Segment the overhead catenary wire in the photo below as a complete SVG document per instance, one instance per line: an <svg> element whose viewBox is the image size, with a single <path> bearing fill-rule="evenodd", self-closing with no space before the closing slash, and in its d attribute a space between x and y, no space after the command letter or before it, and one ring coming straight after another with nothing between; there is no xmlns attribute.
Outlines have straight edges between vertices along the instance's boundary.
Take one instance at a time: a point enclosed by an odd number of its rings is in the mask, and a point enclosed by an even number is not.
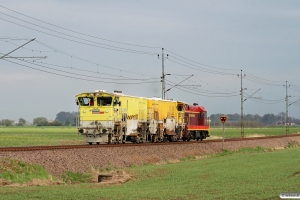
<svg viewBox="0 0 300 200"><path fill-rule="evenodd" d="M291 87L294 87L300 90L300 87L295 85L288 81L288 82Z"/></svg>
<svg viewBox="0 0 300 200"><path fill-rule="evenodd" d="M168 52L170 52L175 55L183 59L179 59L174 56L173 57L174 59L192 66L194 65L194 68L188 67L192 69L199 68L201 67L191 63L190 62L196 63L199 65L206 66L204 67L209 67L210 69L207 69L203 68L203 70L199 70L199 71L203 71L208 73L224 75L227 75L222 72L215 70L210 70L212 69L211 68L225 70L236 70L234 69L230 69L214 67L209 65L205 65L205 64L193 61L189 59L183 57L171 51ZM278 84L272 84L275 82L282 82L280 81L273 81L257 77L257 76L252 75L247 72L248 77L247 78L249 81L260 84L264 85L275 86L282 86ZM296 91L296 92L300 92L300 88L297 86L291 86L291 88L289 89ZM142 47L143 46L116 42L117 41L112 41L120 44L124 44L129 45ZM72 30L67 29L48 23L48 24L67 30L72 32ZM126 71L115 68L115 70L122 72L122 71L126 72ZM89 35L83 34L82 35L89 36L89 37L98 38ZM75 31L74 33L82 34L81 33ZM40 20L36 19L35 20L42 22L44 22ZM100 64L92 63L95 64L98 66ZM20 13L16 12L17 13L22 15L22 13ZM189 62L184 61L184 60L188 60ZM2 6L0 6L0 7L1 7L8 9ZM16 11L10 10L13 12L15 12ZM158 47L153 47L154 48L160 48ZM143 80L148 80L146 79L140 79ZM110 40L102 39L108 41ZM101 39L103 38L99 38L97 39ZM127 73L131 73L133 72L129 72ZM147 75L143 74L141 75L145 75L146 76ZM114 75L110 75L108 76L112 76ZM124 76L120 76L118 77L122 77ZM149 47L149 48L153 48L151 47ZM166 48L166 51L169 51L167 50ZM47 22L45 22L46 23L47 25ZM47 65L46 63L43 64L45 64ZM49 66L50 64L48 63Z"/></svg>
<svg viewBox="0 0 300 200"><path fill-rule="evenodd" d="M300 92L300 90L292 88L288 88L296 92Z"/></svg>
<svg viewBox="0 0 300 200"><path fill-rule="evenodd" d="M258 98L253 97L248 99L256 99L261 101L272 102L281 102L286 100L283 98L275 100L268 99ZM245 95L250 96L250 95L244 92Z"/></svg>
<svg viewBox="0 0 300 200"><path fill-rule="evenodd" d="M85 70L73 67L68 67L60 65L52 64L44 62L40 62L41 64L53 66L62 68L74 70L84 72L92 73L101 74L109 76L124 78L125 79L117 79L120 80L155 80L153 79L161 80L158 78L144 78L146 79L139 78L135 78L124 76L110 74L102 72L89 70Z"/></svg>
<svg viewBox="0 0 300 200"><path fill-rule="evenodd" d="M167 49L164 49L167 51L179 57L189 61L192 62L193 62L200 65L211 68L219 69L224 70L231 70L235 71L238 69L232 69L224 68L216 67L209 65L198 62L192 60L179 55ZM176 59L177 59L174 55L173 57Z"/></svg>
<svg viewBox="0 0 300 200"><path fill-rule="evenodd" d="M44 43L37 40L36 42L49 48L50 49L51 49L56 52L60 53L67 56L72 56L72 58L75 58L88 63L93 64L98 66L107 68L115 70L121 72L125 72L129 73L134 74L145 76L152 76L152 77L155 75L144 74L131 71L127 70L123 70L116 68L105 65L100 64L92 61L90 61L86 59L81 58L77 56L73 55L70 54L58 49Z"/></svg>
<svg viewBox="0 0 300 200"><path fill-rule="evenodd" d="M59 26L44 21L24 14L8 8L1 5L0 6L1 7L5 9L18 14L29 18L43 23L58 28L71 32L85 36L93 38L102 40L119 44L133 46L147 48L162 48L160 47L151 46L141 45L133 44L121 42L113 40L106 39L98 37L83 33L69 29Z"/></svg>
<svg viewBox="0 0 300 200"><path fill-rule="evenodd" d="M192 65L192 66L194 65L190 64L189 65L180 63L169 58L168 59L168 60L174 63L176 63L180 65L191 69L195 69L196 70L205 72L214 74L227 75L235 75L237 74L222 72L216 71L202 68L194 67L189 66Z"/></svg>
<svg viewBox="0 0 300 200"><path fill-rule="evenodd" d="M104 44L84 39L70 35L53 30L34 24L26 21L1 12L0 13L5 15L32 25L37 26L41 28L61 34L78 39L85 41L94 43L102 45L105 45L109 47L113 47L114 49L108 48L111 50L116 50L115 48L119 49L120 50L125 50L126 52L135 53L149 54L156 55L156 53L146 52L139 51L130 49L126 49L109 45ZM202 68L201 72L202 71L204 71L209 73L213 73L227 75L225 74L229 75L229 73L220 72L212 70ZM252 80L249 80L258 83L268 85L272 85L261 81L256 78L257 77L250 74L248 75L251 76L252 76ZM210 67L212 67L213 66L202 64L204 63L199 63L183 57L169 50L168 51L182 58L199 64L203 66ZM77 42L88 45L97 46L91 44L85 43L78 41L71 40L66 38L62 38L75 42ZM174 57L174 58L190 65L195 66L195 65ZM196 69L189 66L184 65L173 60L170 60L176 63L194 69ZM230 69L220 68L214 67L214 68L218 69L229 70L233 70L235 69ZM60 37L59 36L51 34L49 34L56 37ZM26 26L22 26L24 25L16 24L24 27ZM263 79L261 80L265 80L269 81L271 80ZM0 19L7 21L9 21L1 18ZM276 81L271 81L274 82L278 82ZM279 85L275 85L273 86L277 86ZM30 28L28 27L26 27L26 28ZM200 67L198 66L197 66L198 68ZM35 30L38 31L40 30ZM48 34L50 33L45 33ZM99 47L102 48L104 47Z"/></svg>
<svg viewBox="0 0 300 200"><path fill-rule="evenodd" d="M277 79L277 81L265 79L259 77L251 74L251 73L244 71L247 75L247 76L251 76L257 79L260 79L266 82L281 82L281 83L284 81L278 81Z"/></svg>
<svg viewBox="0 0 300 200"><path fill-rule="evenodd" d="M95 80L88 79L77 77L61 74L60 73L50 72L45 70L39 69L22 64L12 61L5 59L2 60L12 63L28 68L43 72L59 76L75 79L86 81L95 82L108 83L121 84L125 85L123 84L136 84L153 83L159 83L159 81L145 82L117 82L109 81L111 82L107 81ZM38 65L40 64L36 64L34 65Z"/></svg>
<svg viewBox="0 0 300 200"><path fill-rule="evenodd" d="M32 28L16 23L2 18L0 18L2 20L19 26L32 30L45 34L62 39L77 43L82 44L89 46L106 49L109 50L117 51L121 52L130 53L140 54L151 55L157 55L157 53L152 52L148 52L135 50L122 48L118 47L114 47L110 45L106 45L102 44L98 45L93 44L80 41L56 35L42 31ZM98 43L96 42L91 42L94 43ZM21 21L23 21L22 19ZM85 41L84 39L83 41ZM100 46L101 45L103 46ZM106 47L107 46L109 47Z"/></svg>
<svg viewBox="0 0 300 200"><path fill-rule="evenodd" d="M220 92L208 90L197 88L199 87L195 87L189 86L191 87L178 85L177 86L173 85L176 83L172 82L171 83L173 84L167 83L167 85L171 86L175 86L177 88L182 88L192 90L196 92L200 92L206 94L216 94L220 95L219 94L231 96L232 95L237 95L237 96L239 95L238 92ZM169 80L168 82L170 82Z"/></svg>
<svg viewBox="0 0 300 200"><path fill-rule="evenodd" d="M22 47L22 49L29 50L29 51L42 52L53 52L53 50L51 51L47 51L32 49L24 47ZM5 41L5 42L13 45L18 46L18 45L14 43L9 41Z"/></svg>
<svg viewBox="0 0 300 200"><path fill-rule="evenodd" d="M177 89L180 90L184 91L188 93L199 95L200 95L208 97L228 97L239 96L239 94L234 95L230 93L224 93L211 91L207 91L203 90L199 93L197 93L197 91L186 88L187 87L176 86L176 83L175 83L171 81L166 81L171 83L167 83L168 85L173 86ZM208 94L210 95L205 95ZM212 95L213 94L215 95Z"/></svg>
<svg viewBox="0 0 300 200"><path fill-rule="evenodd" d="M268 104L276 104L280 103L285 102L285 100L274 102L266 102L256 99L251 98L248 100L254 101L259 103Z"/></svg>
<svg viewBox="0 0 300 200"><path fill-rule="evenodd" d="M32 61L27 61L23 60L24 62L29 63L40 66L44 68L45 68L57 71L68 73L75 75L88 77L93 78L97 78L113 80L130 80L130 81L134 80L147 81L152 80L155 78L151 79L143 79L131 78L129 77L125 79L125 77L121 78L108 78L95 76L80 74L65 71L53 68L44 66L41 64L46 64L41 62L40 63ZM74 70L77 68L69 67L63 67L63 68L74 69ZM80 70L78 71L83 71L87 72L89 70ZM158 81L161 79L157 78L155 79ZM96 73L99 74L99 72ZM61 67L63 66L59 66ZM90 70L89 72L91 72ZM103 74L102 72L101 74ZM106 73L105 75L107 75ZM112 76L111 74L110 76Z"/></svg>
<svg viewBox="0 0 300 200"><path fill-rule="evenodd" d="M238 95L225 96L221 95L206 95L202 93L196 93L196 92L183 89L177 86L174 88L178 88L177 89L185 92L188 93L200 96L211 97L231 97L240 96Z"/></svg>
<svg viewBox="0 0 300 200"><path fill-rule="evenodd" d="M225 91L228 91L228 88L223 87L223 85L221 84L217 85L210 83L209 83L200 79L204 78L202 77L200 77L195 75L190 79L192 80L187 80L187 82L191 82L195 84L201 82L199 83L204 83L204 84L215 87L216 88L221 89ZM196 81L194 80L192 79L196 79ZM201 85L204 86L203 84Z"/></svg>
<svg viewBox="0 0 300 200"><path fill-rule="evenodd" d="M33 38L35 39L32 39L24 44L13 50L8 53L2 55L4 56L0 57L0 59L2 59L6 56L19 49L20 48L21 48L27 44L35 40L37 38Z"/></svg>
<svg viewBox="0 0 300 200"><path fill-rule="evenodd" d="M0 36L0 40L29 40L32 38L24 38L10 37Z"/></svg>
<svg viewBox="0 0 300 200"><path fill-rule="evenodd" d="M58 49L49 45L44 43L37 40L34 41L38 43L43 46L44 46L49 49L53 51L51 52L59 53L66 56L78 59L79 60L86 62L90 64L96 65L98 67L104 67L106 68L115 70L119 72L125 72L127 73L139 75L151 77L155 77L155 75L148 74L144 74L131 71L127 70L123 70L118 68L112 67L105 65L94 62L77 56L66 52ZM10 44L13 44L17 46L19 45L10 42ZM46 51L39 51L42 52L48 52ZM32 49L28 49L26 50L30 50Z"/></svg>
<svg viewBox="0 0 300 200"><path fill-rule="evenodd" d="M245 79L258 84L272 86L281 86L283 85L269 83L262 81L259 80L251 77L247 77L246 75Z"/></svg>

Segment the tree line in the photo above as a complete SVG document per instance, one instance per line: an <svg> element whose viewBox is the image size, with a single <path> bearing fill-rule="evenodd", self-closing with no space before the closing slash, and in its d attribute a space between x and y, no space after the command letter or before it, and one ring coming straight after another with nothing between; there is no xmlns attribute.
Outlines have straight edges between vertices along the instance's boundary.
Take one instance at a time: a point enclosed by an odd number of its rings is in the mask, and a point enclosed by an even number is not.
<svg viewBox="0 0 300 200"><path fill-rule="evenodd" d="M53 121L49 121L47 118L43 117L38 117L33 119L33 125L42 126L71 126L69 125L75 126L76 124L76 118L78 115L78 113L76 112L62 112L64 111L57 113L55 120Z"/></svg>
<svg viewBox="0 0 300 200"><path fill-rule="evenodd" d="M32 123L30 123L23 118L21 118L17 121L6 119L0 120L0 125L5 126L24 126L28 125L43 126L76 126L76 117L78 116L78 112L65 112L63 111L56 114L56 118L52 121L44 117L38 117L34 118ZM285 112L281 112L276 115L274 114L265 114L262 116L255 114L256 115L248 114L244 115L244 127L261 127L266 125L275 124L285 124ZM240 126L240 114L234 113L236 114L227 114L226 126ZM224 115L220 113L210 115L211 126L221 126L220 117ZM300 124L300 119L292 117L287 118L290 123Z"/></svg>
<svg viewBox="0 0 300 200"><path fill-rule="evenodd" d="M34 118L32 123L29 122L23 118L19 118L19 120L17 121L6 119L0 120L0 125L5 126L24 126L28 125L41 126L75 126L76 124L76 118L78 115L78 113L76 112L62 112L64 111L57 113L55 120L50 120L45 117L38 117Z"/></svg>
<svg viewBox="0 0 300 200"><path fill-rule="evenodd" d="M268 125L276 125L274 124L281 125L285 125L285 118L286 114L285 112L281 112L277 114L278 115L268 113L261 116L257 114L251 115L253 114L248 114L244 115L244 126L247 127L260 127ZM224 116L227 116L226 126L240 126L241 124L241 119L240 114L234 113L236 114L228 114ZM223 116L224 114L219 113L217 114L212 114L210 117L211 122L211 126L221 126L222 124L220 120L220 116ZM300 119L299 119L292 117L288 117L288 122L291 123L300 124Z"/></svg>

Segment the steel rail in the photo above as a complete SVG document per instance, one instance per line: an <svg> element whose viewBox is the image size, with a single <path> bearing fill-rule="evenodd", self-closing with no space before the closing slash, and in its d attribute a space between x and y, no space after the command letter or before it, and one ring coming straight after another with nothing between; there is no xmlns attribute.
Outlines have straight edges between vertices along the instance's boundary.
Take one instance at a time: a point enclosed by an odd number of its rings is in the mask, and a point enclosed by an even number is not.
<svg viewBox="0 0 300 200"><path fill-rule="evenodd" d="M131 147L133 146L138 147L143 146L164 145L182 145L207 143L222 142L222 139L211 139L213 140L196 141L192 141L164 142L159 142L151 143L149 142L136 144L132 143L118 144L109 144L91 145L85 144L87 145L69 145L47 146L39 146L7 147L0 147L0 152L15 151L34 151L47 150L66 149L70 149L91 148L97 148L118 147ZM291 137L295 137L299 136L300 138L300 134L289 134L291 135L270 136L259 137L241 138L225 138L223 142L242 141L254 140L267 139L282 138Z"/></svg>

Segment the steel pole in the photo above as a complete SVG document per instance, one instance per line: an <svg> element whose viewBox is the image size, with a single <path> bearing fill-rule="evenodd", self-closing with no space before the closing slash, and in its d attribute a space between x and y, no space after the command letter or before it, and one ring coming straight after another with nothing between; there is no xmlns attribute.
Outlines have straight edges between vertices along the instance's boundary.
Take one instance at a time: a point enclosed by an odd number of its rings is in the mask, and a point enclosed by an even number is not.
<svg viewBox="0 0 300 200"><path fill-rule="evenodd" d="M243 96L243 92L242 77L243 79L242 74L242 69L241 72L241 137L244 137L244 125L243 110L243 101L244 103Z"/></svg>
<svg viewBox="0 0 300 200"><path fill-rule="evenodd" d="M286 118L285 122L286 126L286 135L289 134L289 127L288 112L288 89L287 80L286 82Z"/></svg>
<svg viewBox="0 0 300 200"><path fill-rule="evenodd" d="M223 123L223 127L222 138L223 138L222 143L222 150L224 150L224 124L226 123Z"/></svg>
<svg viewBox="0 0 300 200"><path fill-rule="evenodd" d="M165 99L165 81L164 66L164 48L162 48L162 99Z"/></svg>

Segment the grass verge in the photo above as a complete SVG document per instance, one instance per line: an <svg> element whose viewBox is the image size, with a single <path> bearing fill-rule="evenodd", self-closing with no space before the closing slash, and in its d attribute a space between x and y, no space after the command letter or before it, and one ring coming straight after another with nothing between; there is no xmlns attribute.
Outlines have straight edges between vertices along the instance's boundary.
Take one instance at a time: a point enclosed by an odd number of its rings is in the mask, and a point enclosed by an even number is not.
<svg viewBox="0 0 300 200"><path fill-rule="evenodd" d="M300 184L300 170L299 166L300 160L300 148L295 148L299 145L293 144L286 149L280 150L265 149L261 147L242 149L236 152L226 151L204 159L196 160L191 156L179 163L160 165L148 165L128 168L127 172L131 174L133 178L127 183L120 185L107 185L83 183L84 184L52 186L15 188L9 187L0 187L0 196L6 199L109 199L279 199L280 192L299 192Z"/></svg>
<svg viewBox="0 0 300 200"><path fill-rule="evenodd" d="M44 167L34 164L30 164L22 162L17 160L5 158L1 158L3 159L0 159L0 178L3 182L7 182L4 184L13 183L26 183L31 181L35 179L43 180L47 180L51 179L52 181L52 175L48 174Z"/></svg>

